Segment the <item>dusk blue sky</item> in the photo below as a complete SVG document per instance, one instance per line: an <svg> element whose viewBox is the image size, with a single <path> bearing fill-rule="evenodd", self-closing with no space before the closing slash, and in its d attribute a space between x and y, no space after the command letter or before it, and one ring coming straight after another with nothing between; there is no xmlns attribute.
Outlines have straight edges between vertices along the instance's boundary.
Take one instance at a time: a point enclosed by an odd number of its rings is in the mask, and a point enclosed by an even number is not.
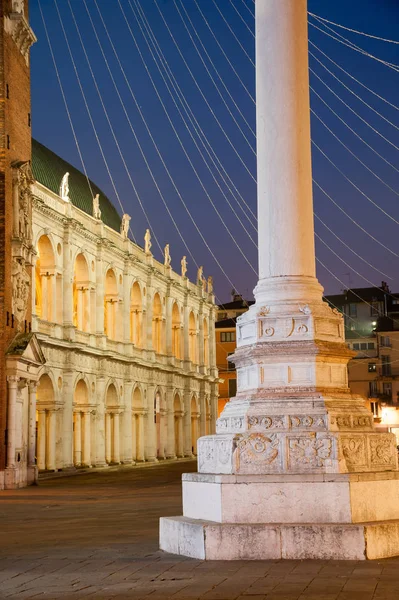
<svg viewBox="0 0 399 600"><path fill-rule="evenodd" d="M184 0L185 13L179 0L120 0L145 62L140 57L117 0L96 1L138 104L168 169L203 236L230 279L226 279L193 225L162 164L135 105L103 26L94 0L85 0L128 114L158 185L179 228L198 264L204 265L205 275L213 275L219 300L228 300L232 285L250 298L257 277L235 245L212 206L187 159L158 99L146 69L150 72L179 137L198 174L227 227L255 270L257 266L257 251L231 210L200 156L167 90L136 20L138 1L146 16L170 68L206 137L229 175L251 209L256 213L256 185L236 155L236 150L251 173L256 178L256 157L224 105L197 53L177 9L176 4L199 48L200 44L188 20L187 14L232 97L250 126L255 130L255 106L226 60L197 8L195 0ZM393 166L389 165L364 144L312 93L311 107L342 142L380 178L375 177L363 166L312 115L312 139L356 186L395 219L399 220L399 130L398 110L372 95L348 77L311 46L311 51L350 88L394 125L390 124L364 105L311 57L310 66L331 89L388 141L382 138L357 117L312 74L311 86L352 129ZM71 0L71 5L106 108L128 169L161 247L170 243L173 268L179 270L181 255L187 255L190 279L194 279L196 269L164 206L141 155L107 70L83 1ZM41 142L82 170L81 164L56 77L39 9L39 0L30 0L30 21L38 40L31 53L33 135ZM140 245L148 224L135 194L112 136L82 49L67 0L58 0L58 7L97 132L124 210L132 216L131 227ZM54 0L40 0L72 119L89 176L120 209L78 86ZM316 231L334 251L359 273L377 285L385 278L394 292L399 292L398 258L373 241L336 208L316 187L314 193L315 212L331 229L360 255L392 278L388 279L362 262L316 220ZM214 0L244 48L240 47L211 0L198 0L198 4L216 37L251 95L255 94L254 45L253 0ZM313 148L313 177L343 209L368 232L398 255L398 225L374 206L341 175L317 150ZM393 40L399 40L399 0L308 0L309 11L348 27ZM399 73L336 42L310 25L309 40L348 72L394 105L399 105ZM327 293L338 293L342 287L365 287L369 284L331 253L320 241L316 240L317 256L343 283L338 281L318 264L318 276ZM399 45L375 40L337 29L340 34L383 60L399 65ZM256 140L234 105L204 53L203 57L227 104L254 149ZM249 232L255 237L255 232L212 166L215 176ZM162 19L161 12L193 75L189 73ZM231 141L230 145L197 88L202 91L224 131ZM154 238L153 246L155 257L162 258Z"/></svg>

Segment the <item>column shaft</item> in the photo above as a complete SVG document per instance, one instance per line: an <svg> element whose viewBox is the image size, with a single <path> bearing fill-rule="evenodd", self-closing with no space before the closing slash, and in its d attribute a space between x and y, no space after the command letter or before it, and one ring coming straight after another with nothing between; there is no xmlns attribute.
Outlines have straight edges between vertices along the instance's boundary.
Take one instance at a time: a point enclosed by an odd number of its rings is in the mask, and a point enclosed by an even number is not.
<svg viewBox="0 0 399 600"><path fill-rule="evenodd" d="M81 422L81 412L75 412L74 415L74 462L75 466L80 466L82 463L82 445Z"/></svg>
<svg viewBox="0 0 399 600"><path fill-rule="evenodd" d="M56 470L56 410L49 410L47 414L47 441L46 464L46 470Z"/></svg>
<svg viewBox="0 0 399 600"><path fill-rule="evenodd" d="M302 276L315 277L315 260L312 192L309 96L307 14L307 0L256 0L256 84L258 187L258 213L259 279L284 276Z"/></svg>
<svg viewBox="0 0 399 600"><path fill-rule="evenodd" d="M45 470L46 466L46 410L38 410L38 433L37 456L38 470Z"/></svg>
<svg viewBox="0 0 399 600"><path fill-rule="evenodd" d="M91 466L91 413L87 410L83 415L84 430L83 441L82 464L86 466Z"/></svg>

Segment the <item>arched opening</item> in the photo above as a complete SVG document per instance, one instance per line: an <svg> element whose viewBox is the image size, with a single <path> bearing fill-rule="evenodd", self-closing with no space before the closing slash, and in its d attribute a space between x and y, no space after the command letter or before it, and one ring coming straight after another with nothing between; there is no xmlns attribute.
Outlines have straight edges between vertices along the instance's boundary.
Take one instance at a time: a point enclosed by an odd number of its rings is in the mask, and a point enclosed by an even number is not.
<svg viewBox="0 0 399 600"><path fill-rule="evenodd" d="M40 377L37 392L37 399L36 422L37 437L36 448L37 463L39 471L48 470L56 470L56 453L57 415L55 403L55 395L53 383L49 375L44 374Z"/></svg>
<svg viewBox="0 0 399 600"><path fill-rule="evenodd" d="M152 339L153 349L158 353L164 353L163 317L162 312L162 305L160 295L157 293L155 293L153 301L152 331Z"/></svg>
<svg viewBox="0 0 399 600"><path fill-rule="evenodd" d="M80 379L77 383L75 388L73 406L73 430L74 434L73 445L73 458L75 466L91 466L92 462L91 457L92 433L94 430L94 424L92 421L92 412L90 406L89 393L89 389L84 379Z"/></svg>
<svg viewBox="0 0 399 600"><path fill-rule="evenodd" d="M193 312L190 312L189 319L189 357L191 362L197 364L198 362L198 341L196 321Z"/></svg>
<svg viewBox="0 0 399 600"><path fill-rule="evenodd" d="M203 324L204 346L203 345L204 351L203 362L205 366L209 366L209 336L208 323L206 318L204 318Z"/></svg>
<svg viewBox="0 0 399 600"><path fill-rule="evenodd" d="M106 394L105 430L105 446L106 462L109 464L120 464L120 414L121 412L117 390L114 384L112 382L108 387Z"/></svg>
<svg viewBox="0 0 399 600"><path fill-rule="evenodd" d="M118 332L118 316L119 311L117 281L115 273L113 269L109 269L106 274L105 283L104 312L104 330L106 335L111 339L116 340Z"/></svg>
<svg viewBox="0 0 399 600"><path fill-rule="evenodd" d="M177 392L174 397L174 406L175 428L175 453L177 457L183 457L184 453L183 448L183 413L181 403L181 398Z"/></svg>
<svg viewBox="0 0 399 600"><path fill-rule="evenodd" d="M142 338L143 317L142 296L140 286L136 281L131 288L130 309L130 340L136 347L141 348L143 347Z"/></svg>
<svg viewBox="0 0 399 600"><path fill-rule="evenodd" d="M35 281L36 285L35 300L35 313L40 319L52 322L61 322L60 314L62 311L62 302L61 277L56 274L55 256L51 242L47 235L42 235L38 241L37 248L37 256L35 270ZM58 308L57 305L57 298L58 300Z"/></svg>
<svg viewBox="0 0 399 600"><path fill-rule="evenodd" d="M132 403L132 440L133 460L138 461L145 461L144 436L144 406L142 390L139 386L136 386L133 392ZM150 414L148 418L152 418Z"/></svg>
<svg viewBox="0 0 399 600"><path fill-rule="evenodd" d="M73 291L73 324L81 331L90 332L90 326L91 294L89 276L89 271L86 259L82 253L79 253L76 258L74 268Z"/></svg>
<svg viewBox="0 0 399 600"><path fill-rule="evenodd" d="M199 420L200 414L198 410L198 403L194 394L191 399L191 429L192 451L196 456L197 452L197 442L199 435L198 433L199 429Z"/></svg>
<svg viewBox="0 0 399 600"><path fill-rule="evenodd" d="M177 303L174 302L172 310L172 354L178 359L182 359L182 332L180 311Z"/></svg>

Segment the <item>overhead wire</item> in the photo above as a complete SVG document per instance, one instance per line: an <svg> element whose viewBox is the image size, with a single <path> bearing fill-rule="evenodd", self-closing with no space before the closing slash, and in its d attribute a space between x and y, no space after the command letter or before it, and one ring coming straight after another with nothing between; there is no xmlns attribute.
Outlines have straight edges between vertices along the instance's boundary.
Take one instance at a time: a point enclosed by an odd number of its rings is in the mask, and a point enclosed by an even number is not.
<svg viewBox="0 0 399 600"><path fill-rule="evenodd" d="M214 5L221 16L224 22L245 55L255 68L255 64L251 57L246 50L230 25L225 17L223 13L220 9L215 0L212 0Z"/></svg>
<svg viewBox="0 0 399 600"><path fill-rule="evenodd" d="M380 137L394 148L399 151L399 147L397 146L391 141L382 134L375 128L365 119L362 117L348 104L335 92L332 89L312 68L309 68L310 72L320 81L321 81L326 88L342 103L354 114Z"/></svg>
<svg viewBox="0 0 399 600"><path fill-rule="evenodd" d="M189 134L201 155L202 154L179 108L162 71L154 54L148 40L150 39L158 58L159 62L163 67L166 75L189 120L203 147L216 169L223 182L226 186L236 201L240 209L249 221L252 227L257 230L256 225L254 225L236 197L230 186L231 184L243 203L256 221L256 216L234 183L208 140L188 102L162 51L162 50L143 10L140 6L140 3L133 0L137 11L141 18L146 31L145 33L134 11L132 10L134 16L157 68L176 108ZM227 182L220 170L221 168L230 183ZM212 172L204 159L203 159L208 169ZM132 7L130 0L129 1L130 7ZM235 215L236 214L233 208L231 207Z"/></svg>
<svg viewBox="0 0 399 600"><path fill-rule="evenodd" d="M332 35L323 29L319 27L310 21L309 20L309 25L323 33L325 35L353 50L363 55L373 59L383 64L389 68L397 72L399 71L399 66L395 64L385 61L365 51L361 48L355 44L346 39L346 38L323 23L323 26L332 31L336 35Z"/></svg>
<svg viewBox="0 0 399 600"><path fill-rule="evenodd" d="M73 67L82 96L84 103L97 143L113 188L123 213L124 214L125 212L116 187L106 159L98 133L92 117L91 111L87 101L86 95L84 91L76 65L65 29L61 15L58 8L57 0L53 0L55 5L68 50L68 51ZM133 231L132 234L134 239Z"/></svg>
<svg viewBox="0 0 399 600"><path fill-rule="evenodd" d="M232 7L235 11L239 17L242 22L243 22L245 26L253 37L255 37L255 35L253 31L249 26L243 17L240 12L235 5L233 0L229 0Z"/></svg>
<svg viewBox="0 0 399 600"><path fill-rule="evenodd" d="M348 91L367 107L380 117L382 119L386 121L390 125L399 131L399 127L375 109L357 94L348 86L337 76L319 59L309 50L310 57L311 56L335 79Z"/></svg>
<svg viewBox="0 0 399 600"><path fill-rule="evenodd" d="M199 5L197 0L194 0L194 2L210 32L226 60L241 84L252 101L255 105L255 100L242 80L239 74L232 63L227 54L224 50L218 39L201 9Z"/></svg>
<svg viewBox="0 0 399 600"><path fill-rule="evenodd" d="M316 95L319 99L332 113L337 118L365 145L372 151L382 160L397 172L399 173L399 169L389 161L382 155L377 151L367 142L337 113L316 91L311 85L310 89L314 95Z"/></svg>
<svg viewBox="0 0 399 600"><path fill-rule="evenodd" d="M146 64L129 23L120 1L118 0L118 2L126 23L145 67L151 82L164 110L169 122L171 125L191 165L192 162L187 153L183 145L171 119L159 93L155 83ZM231 280L210 247L208 243L203 235L201 230L195 220L192 216L181 194L178 194L181 201L193 224L196 230L213 258L226 278L233 287L236 287ZM107 33L107 37L111 41L108 31L96 0L93 0L101 17L103 25ZM252 270L256 273L251 264L249 263ZM114 51L117 55L114 45L112 44ZM194 165L192 165L193 170L196 173ZM249 262L245 255L244 256L246 261ZM239 248L241 254L243 249ZM129 83L129 89L132 91ZM198 178L201 184L202 183L199 177ZM236 245L238 243L234 240ZM206 189L204 190L207 194Z"/></svg>
<svg viewBox="0 0 399 600"><path fill-rule="evenodd" d="M364 233L371 239L397 258L399 258L399 255L376 238L369 232L364 228L343 209L313 177L313 182L316 186L344 215Z"/></svg>
<svg viewBox="0 0 399 600"><path fill-rule="evenodd" d="M247 10L253 18L255 18L254 14L250 9L246 3L245 0L241 0Z"/></svg>
<svg viewBox="0 0 399 600"><path fill-rule="evenodd" d="M319 20L327 23L334 26L356 34L381 41L395 44L399 44L399 41L389 39L370 34L353 29L334 22L326 19L315 14L311 12L308 12L311 16Z"/></svg>
<svg viewBox="0 0 399 600"><path fill-rule="evenodd" d="M399 110L399 107L389 101L384 97L379 94L367 86L347 71L324 52L314 43L309 39L309 44L319 52L346 75L354 81L359 85L375 96L379 99L388 104L388 105L396 110Z"/></svg>
<svg viewBox="0 0 399 600"><path fill-rule="evenodd" d="M239 153L217 117L210 104L203 92L196 79L176 40L160 8L159 9L158 1L154 0L156 6L160 15L171 38L177 50L192 78L195 84L206 104L212 115L216 121L223 134L229 143L237 157L251 178L256 182L256 180Z"/></svg>
<svg viewBox="0 0 399 600"><path fill-rule="evenodd" d="M49 36L47 26L42 9L40 0L38 0L38 5L42 20L44 29L56 75L64 105L75 143L77 150L87 182L91 195L94 199L94 194L83 157L78 140L66 97L60 76L55 57L51 41Z"/></svg>
<svg viewBox="0 0 399 600"><path fill-rule="evenodd" d="M130 33L142 60L152 84L161 103L168 119L183 151L206 196L217 214L223 226L231 238L246 262L251 268L253 271L253 266L244 253L241 247L237 242L234 236L229 229L212 199L197 171L179 135L161 98L156 85L149 71L142 53L128 21L122 7L121 9L125 17ZM234 210L234 213L253 244L257 247L255 242L243 224L236 212ZM232 207L216 178L210 170L215 182L231 208ZM192 138L198 150L206 165L208 165L197 145L193 136ZM120 7L120 0L118 0ZM185 123L183 116L182 118Z"/></svg>
<svg viewBox="0 0 399 600"><path fill-rule="evenodd" d="M387 217L394 222L399 225L399 221L387 212L374 201L349 178L345 174L329 157L320 147L313 139L312 143L317 149L332 166L351 184L354 188L374 206L380 210Z"/></svg>
<svg viewBox="0 0 399 600"><path fill-rule="evenodd" d="M83 50L88 67L102 107L113 138L124 167L134 192L148 224L153 234L155 240L162 255L163 255L163 250L159 242L151 223L150 219L144 206L139 193L133 180L129 169L126 162L112 124L100 90L88 56L74 12L70 0L68 0L68 4L76 30L78 34L79 40ZM57 10L61 20L61 16L57 6ZM129 230L133 233L129 224Z"/></svg>
<svg viewBox="0 0 399 600"><path fill-rule="evenodd" d="M354 250L343 240L314 212L314 216L333 236L341 243L352 252L355 256L361 260L371 268L378 272L378 273L391 280L394 279L390 275L386 274L377 267L372 264Z"/></svg>
<svg viewBox="0 0 399 600"><path fill-rule="evenodd" d="M193 25L192 21L184 5L182 0L179 1L193 30L200 43L203 50L224 88L228 94L238 112L252 134L254 138L256 138L256 134L238 106L224 81L211 58L196 29ZM215 88L222 99L229 113L245 139L253 153L256 154L251 143L245 135L231 112L229 107L220 91L211 74L190 32L178 7L176 0L174 0L174 4L177 10L185 28L195 49Z"/></svg>
<svg viewBox="0 0 399 600"><path fill-rule="evenodd" d="M357 161L363 166L375 177L393 193L399 197L399 193L387 183L378 175L365 163L336 135L328 126L320 116L311 108L311 112L314 116L327 130ZM377 207L381 210L381 207Z"/></svg>

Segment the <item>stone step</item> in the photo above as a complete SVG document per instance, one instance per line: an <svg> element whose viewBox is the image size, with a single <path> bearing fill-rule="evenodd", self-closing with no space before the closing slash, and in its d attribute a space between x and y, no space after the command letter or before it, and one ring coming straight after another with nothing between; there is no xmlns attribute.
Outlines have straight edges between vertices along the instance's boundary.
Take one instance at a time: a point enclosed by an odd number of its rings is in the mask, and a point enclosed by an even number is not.
<svg viewBox="0 0 399 600"><path fill-rule="evenodd" d="M166 552L204 560L273 560L282 559L301 560L305 559L338 560L359 560L387 558L399 555L399 520L351 524L312 523L288 524L264 524L220 523L198 520L185 517L165 517L160 519L160 548Z"/></svg>

